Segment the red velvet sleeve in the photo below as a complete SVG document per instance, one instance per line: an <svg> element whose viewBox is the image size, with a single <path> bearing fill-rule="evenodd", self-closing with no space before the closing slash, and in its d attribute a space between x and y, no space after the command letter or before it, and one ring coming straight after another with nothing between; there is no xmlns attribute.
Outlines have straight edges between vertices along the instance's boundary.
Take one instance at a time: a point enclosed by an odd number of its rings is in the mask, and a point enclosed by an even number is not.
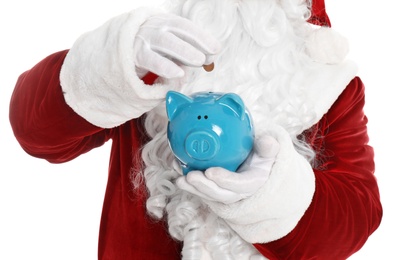
<svg viewBox="0 0 396 260"><path fill-rule="evenodd" d="M364 86L359 78L355 78L348 86L321 121L311 129L305 133L317 153L317 165L314 170L316 181L316 188L312 203L294 230L286 236L270 243L254 245L269 259L345 259L360 249L379 225L382 217L382 210L378 188L374 173L374 151L368 144L369 140L366 127L367 119L363 111L364 103Z"/></svg>
<svg viewBox="0 0 396 260"><path fill-rule="evenodd" d="M32 68L21 75L17 81L10 103L10 111L9 116L11 125L15 136L22 147L26 152L33 156L45 159L53 163L60 163L68 161L92 149L100 146L110 139L113 133L113 129L104 129L94 126L74 112L66 103L62 91L59 78L60 71L64 60L69 51L65 50L51 55L47 57ZM153 84L157 76L149 72L142 80L147 84Z"/></svg>
<svg viewBox="0 0 396 260"><path fill-rule="evenodd" d="M22 147L26 152L33 156L46 159L51 162L58 163L68 161L92 149L101 145L110 138L110 130L105 130L94 126L78 115L65 103L59 79L60 70L67 52L67 50L50 55L31 69L20 76L16 84L10 103L10 121L14 134Z"/></svg>

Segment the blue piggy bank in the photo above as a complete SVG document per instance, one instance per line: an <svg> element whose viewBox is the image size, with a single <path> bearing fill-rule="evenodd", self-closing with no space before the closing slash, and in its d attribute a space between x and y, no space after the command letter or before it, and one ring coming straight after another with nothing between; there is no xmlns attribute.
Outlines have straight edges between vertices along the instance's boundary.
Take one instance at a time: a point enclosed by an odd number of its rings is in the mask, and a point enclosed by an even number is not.
<svg viewBox="0 0 396 260"><path fill-rule="evenodd" d="M167 134L170 147L175 156L180 162L184 175L193 170L199 170L203 171L211 167L222 167L231 171L236 171L250 153L253 146L254 138L254 130L250 116L242 100L238 95L231 93L224 93L204 92L196 93L189 97L177 92L169 91L166 96L166 108L169 121L168 123Z"/></svg>

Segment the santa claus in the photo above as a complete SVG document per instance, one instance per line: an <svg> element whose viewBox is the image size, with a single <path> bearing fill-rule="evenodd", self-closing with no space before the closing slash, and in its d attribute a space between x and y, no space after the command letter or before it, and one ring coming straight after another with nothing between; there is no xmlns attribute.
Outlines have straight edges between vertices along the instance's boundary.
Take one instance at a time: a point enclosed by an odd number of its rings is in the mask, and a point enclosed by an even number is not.
<svg viewBox="0 0 396 260"><path fill-rule="evenodd" d="M331 29L323 1L293 0L173 0L160 9L142 8L120 15L80 37L71 48L51 55L20 76L11 100L10 119L16 137L27 153L54 163L66 162L112 139L108 183L103 208L99 242L98 259L345 259L361 248L380 223L382 212L378 189L374 174L373 149L369 146L364 111L364 85L357 76L356 64L345 60L348 49L346 40ZM216 167L183 175L168 144L166 132L167 121L164 98L169 89L188 95L201 91L233 92L241 97L251 113L256 134L253 151L236 172ZM213 64L214 70L201 68Z"/></svg>

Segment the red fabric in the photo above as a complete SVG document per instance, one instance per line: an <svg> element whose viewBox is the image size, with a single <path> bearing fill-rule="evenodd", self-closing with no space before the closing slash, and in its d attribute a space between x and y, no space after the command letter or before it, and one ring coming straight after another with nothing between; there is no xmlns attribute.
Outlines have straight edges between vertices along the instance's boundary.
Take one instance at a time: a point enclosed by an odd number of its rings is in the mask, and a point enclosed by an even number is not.
<svg viewBox="0 0 396 260"><path fill-rule="evenodd" d="M101 145L110 138L109 131L105 131L90 124L84 119L80 117L65 103L59 82L59 74L66 52L61 52L50 56L30 70L22 74L19 78L11 99L10 110L10 121L15 134L19 142L26 152L34 156L44 158L53 163L59 163L71 160L81 154Z"/></svg>
<svg viewBox="0 0 396 260"><path fill-rule="evenodd" d="M379 226L382 215L382 211L377 183L374 174L373 149L366 144L369 140L366 127L367 121L363 111L364 102L364 86L359 78L355 78L349 85L320 122L304 134L318 153L316 160L319 164L315 167L316 189L312 203L296 228L284 238L264 245L255 245L261 252L271 259L345 259L362 247L371 233Z"/></svg>
<svg viewBox="0 0 396 260"><path fill-rule="evenodd" d="M146 137L141 132L141 119L132 120L119 127L112 129L102 129L92 125L79 116L65 103L59 81L59 72L67 51L63 51L50 56L45 59L29 71L21 75L16 85L10 104L10 120L14 133L21 145L29 154L56 163L66 162L90 150L103 144L111 138L112 144L108 182L104 200L99 239L98 259L109 260L144 259L178 259L181 251L180 244L169 238L164 222L156 222L146 215L144 192L138 193L133 192L130 182L130 173L132 168L138 168L137 160L140 148ZM155 78L151 73L146 79L148 83L152 83Z"/></svg>
<svg viewBox="0 0 396 260"><path fill-rule="evenodd" d="M133 192L130 182L131 169L139 167L139 149L144 142L146 137L142 131L141 119L135 119L113 129L102 129L92 125L76 114L65 103L59 81L59 72L67 50L49 56L29 71L22 74L18 80L10 104L10 121L16 137L22 146L29 154L56 163L66 162L112 139L113 143L110 158L109 177L104 201L99 241L98 258L115 260L136 259L180 259L181 245L170 238L163 222L155 222L146 215L144 193ZM360 248L372 232L378 227L382 213L376 181L374 175L373 150L367 145L366 119L363 113L364 97L364 87L359 79L354 79L323 119L309 131L304 134L319 152L318 159L321 163L315 170L317 187L312 204L295 229L284 238L267 244L255 245L263 254L271 259L344 259ZM156 75L149 74L145 79L147 83L152 83Z"/></svg>
<svg viewBox="0 0 396 260"><path fill-rule="evenodd" d="M308 21L313 24L321 26L324 26L331 27L330 19L329 18L326 12L325 5L325 1L323 0L312 0L311 13L311 15Z"/></svg>

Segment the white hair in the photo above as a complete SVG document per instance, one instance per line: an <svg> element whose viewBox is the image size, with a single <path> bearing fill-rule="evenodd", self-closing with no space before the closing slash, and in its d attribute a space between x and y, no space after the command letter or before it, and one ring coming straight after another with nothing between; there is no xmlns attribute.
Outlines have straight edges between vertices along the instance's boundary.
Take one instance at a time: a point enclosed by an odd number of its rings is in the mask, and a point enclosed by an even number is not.
<svg viewBox="0 0 396 260"><path fill-rule="evenodd" d="M270 121L281 125L289 132L297 150L309 159L315 157L311 148L297 137L303 130L304 122L311 120L313 110L304 103L304 86L296 85L295 72L299 66L309 66L307 61L309 58L304 51L304 42L310 28L306 22L309 15L309 1L296 0L173 0L168 3L168 7L175 13L189 19L214 35L223 43L223 51L215 59L215 70L209 73L199 68L185 68L186 74L184 78L176 80L159 79L163 84L171 84L178 90L186 95L199 91L233 92L240 95L251 113L255 127L256 135L265 134L265 124ZM222 219L218 217L197 197L177 188L175 181L181 174L175 163L175 159L169 147L166 135L167 121L164 103L146 114L145 127L151 139L142 150L142 159L145 165L144 178L149 194L147 201L147 211L154 217L160 219L166 217L170 234L173 238L184 242L183 259L199 259L207 250L213 259L248 259L257 254L253 246L240 238Z"/></svg>

